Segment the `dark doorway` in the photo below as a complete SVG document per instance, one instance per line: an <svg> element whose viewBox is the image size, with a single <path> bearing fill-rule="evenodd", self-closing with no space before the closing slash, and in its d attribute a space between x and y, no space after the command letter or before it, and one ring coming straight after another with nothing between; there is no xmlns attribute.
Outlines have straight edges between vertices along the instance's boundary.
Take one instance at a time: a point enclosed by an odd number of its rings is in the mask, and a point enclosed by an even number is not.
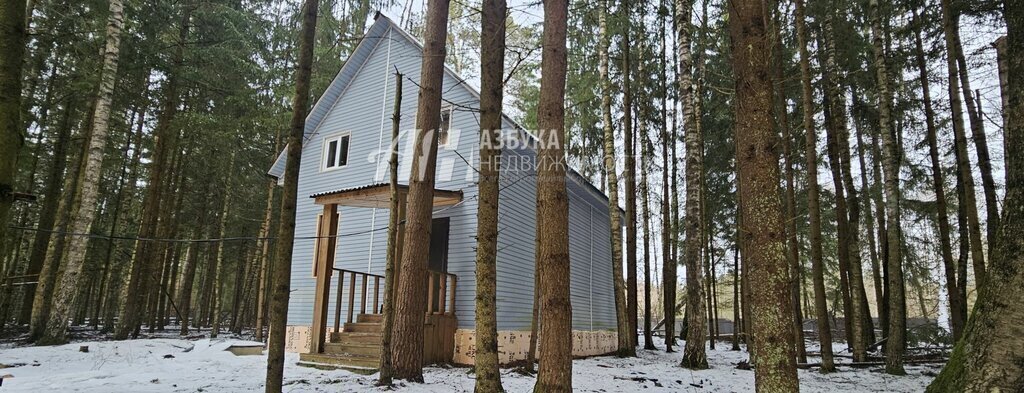
<svg viewBox="0 0 1024 393"><path fill-rule="evenodd" d="M428 269L430 272L447 273L448 251L448 246L450 222L449 218L434 218L432 222ZM432 304L428 304L428 310L439 310L441 305L444 300L444 294L441 293L441 280L445 279L445 274L440 274L434 279L427 290L434 294Z"/></svg>
<svg viewBox="0 0 1024 393"><path fill-rule="evenodd" d="M446 217L444 218L436 218L432 220L432 224L430 246L430 251L428 269L432 271L444 273L447 273L448 252L448 247L450 219Z"/></svg>

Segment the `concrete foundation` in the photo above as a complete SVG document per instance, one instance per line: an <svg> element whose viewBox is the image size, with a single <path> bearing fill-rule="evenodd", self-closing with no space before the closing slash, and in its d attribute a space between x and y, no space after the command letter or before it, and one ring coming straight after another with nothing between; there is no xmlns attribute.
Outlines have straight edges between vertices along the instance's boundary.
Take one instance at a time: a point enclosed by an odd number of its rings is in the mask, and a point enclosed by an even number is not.
<svg viewBox="0 0 1024 393"><path fill-rule="evenodd" d="M617 335L615 331L587 331L573 330L573 357L584 357L602 355L614 352L617 348ZM506 364L526 359L529 347L530 331L498 331L499 363ZM461 365L470 365L474 364L476 348L475 343L475 329L458 329L455 335L455 351L453 359L453 363Z"/></svg>

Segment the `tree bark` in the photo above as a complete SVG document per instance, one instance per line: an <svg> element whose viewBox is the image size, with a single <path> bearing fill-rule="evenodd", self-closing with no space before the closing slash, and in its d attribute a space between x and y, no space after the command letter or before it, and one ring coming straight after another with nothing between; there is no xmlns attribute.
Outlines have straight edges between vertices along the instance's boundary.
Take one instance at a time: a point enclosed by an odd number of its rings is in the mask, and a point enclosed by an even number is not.
<svg viewBox="0 0 1024 393"><path fill-rule="evenodd" d="M416 118L415 145L410 174L407 208L406 231L417 235L406 238L403 245L397 290L392 361L394 368L394 378L422 383L423 333L423 316L426 311L427 288L424 283L427 272L427 258L429 253L437 148L437 131L440 124L441 101L444 60L446 52L446 34L450 0L429 0L424 35L423 59L421 70L419 100Z"/></svg>
<svg viewBox="0 0 1024 393"><path fill-rule="evenodd" d="M564 120L565 89L567 68L566 45L568 10L568 1L545 1L544 6L543 47L542 52L540 96L537 115L540 140L538 152L537 185L537 226L546 230L546 236L540 237L537 250L540 261L541 307L541 323L540 336L544 338L539 349L539 372L534 391L538 393L571 392L572 388L572 313L569 289L570 265L568 241L568 197L565 185L566 167L564 148L565 139Z"/></svg>
<svg viewBox="0 0 1024 393"><path fill-rule="evenodd" d="M481 49L480 148L480 170L477 236L476 273L476 305L475 309L476 345L475 368L476 373L475 388L476 393L503 392L498 359L496 292L497 276L496 265L499 207L499 188L502 128L502 107L507 6L505 0L488 0L483 3L481 19Z"/></svg>
<svg viewBox="0 0 1024 393"><path fill-rule="evenodd" d="M100 179L108 130L108 123L113 92L117 77L121 33L124 21L122 0L110 0L105 48L103 52L103 63L88 147L83 158L84 164L78 183L79 197L72 207L72 221L68 231L77 234L90 233L96 211ZM53 302L43 336L36 343L40 345L61 344L67 342L67 328L71 311L76 305L80 279L84 266L89 237L79 235L71 237L58 285L55 289Z"/></svg>
<svg viewBox="0 0 1024 393"><path fill-rule="evenodd" d="M305 0L303 6L299 50L295 75L295 94L292 100L292 114L288 135L287 154L281 203L281 209L275 254L269 318L269 328L267 369L265 389L266 393L280 393L282 389L286 332L292 260L292 249L294 240L298 177L304 136L305 120L308 108L313 51L319 2L312 0Z"/></svg>
<svg viewBox="0 0 1024 393"><path fill-rule="evenodd" d="M832 339L824 281L824 270L819 189L817 178L817 139L814 127L814 115L813 92L808 45L808 33L805 20L805 9L803 0L795 0L796 19L795 21L800 58L803 115L802 119L806 137L806 182L809 217L809 257L812 267L812 277L814 297L814 307L816 315L818 335L821 346L822 366L818 369L823 373L835 372L835 368L831 345Z"/></svg>
<svg viewBox="0 0 1024 393"><path fill-rule="evenodd" d="M755 389L764 392L798 391L798 383L795 358L793 353L792 310L789 298L789 270L785 256L786 242L778 191L779 179L779 158L774 146L777 141L772 125L771 110L772 106L770 70L771 47L763 2L738 0L731 3L729 9L729 31L733 49L732 62L735 75L736 100L735 107L735 136L739 179L738 190L742 198L741 210L744 224L739 234L748 244L746 257L749 262L751 300L758 311L752 315L755 375Z"/></svg>
<svg viewBox="0 0 1024 393"><path fill-rule="evenodd" d="M385 272L382 317L380 374L377 386L391 386L393 379L392 372L392 350L391 345L394 320L395 286L398 275L397 263L400 229L402 213L400 209L405 209L398 193L398 171L399 159L398 154L401 118L401 109L403 93L403 74L395 72L395 94L392 119L392 132L389 159L389 189L390 193Z"/></svg>
<svg viewBox="0 0 1024 393"><path fill-rule="evenodd" d="M903 359L905 348L906 311L902 265L902 245L900 221L900 196L899 173L901 152L891 128L891 107L893 99L889 86L889 80L883 44L882 18L878 0L869 0L871 27L871 33L876 82L879 90L879 119L881 139L881 155L884 172L885 211L889 227L887 244L888 250L887 262L888 270L887 274L889 309L889 333L886 345L886 372L895 375L904 375Z"/></svg>

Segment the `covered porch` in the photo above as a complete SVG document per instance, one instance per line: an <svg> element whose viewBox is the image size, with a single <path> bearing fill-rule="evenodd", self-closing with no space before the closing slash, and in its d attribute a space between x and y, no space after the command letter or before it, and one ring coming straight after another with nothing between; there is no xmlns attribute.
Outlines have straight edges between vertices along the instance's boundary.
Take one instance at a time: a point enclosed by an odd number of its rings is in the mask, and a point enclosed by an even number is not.
<svg viewBox="0 0 1024 393"><path fill-rule="evenodd" d="M355 222L346 227L343 223L339 207L390 209L391 192L389 184L383 183L316 194L309 196L324 209L317 219L314 258L315 286L309 352L300 354L300 364L321 367L338 367L352 369L375 370L380 365L380 344L385 276L355 269L343 269L335 266L336 254L346 252L338 249L338 238L348 232L386 230L387 225L371 228L363 222ZM447 273L446 264L448 224L447 219L435 219L434 226L440 252L432 252L428 274L421 279L428 289L427 310L424 320L424 364L450 362L454 352L454 337L457 326L455 311L456 275ZM401 261L405 232L405 213L408 185L398 185L397 192L399 222L394 252L396 261ZM434 189L434 209L452 206L462 201L462 192ZM435 248L435 236L431 237L431 248ZM395 287L397 288L398 269L396 265Z"/></svg>

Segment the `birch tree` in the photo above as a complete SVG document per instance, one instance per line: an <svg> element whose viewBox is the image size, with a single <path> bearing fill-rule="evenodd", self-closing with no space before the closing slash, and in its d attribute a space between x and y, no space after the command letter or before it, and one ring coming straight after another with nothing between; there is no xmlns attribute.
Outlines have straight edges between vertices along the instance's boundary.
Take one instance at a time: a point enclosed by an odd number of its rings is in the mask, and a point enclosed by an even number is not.
<svg viewBox="0 0 1024 393"><path fill-rule="evenodd" d="M888 224L887 241L888 253L886 262L888 269L887 273L889 306L889 325L886 349L886 372L895 375L904 375L903 359L905 348L906 326L906 310L902 264L902 253L899 168L901 155L891 128L891 116L892 94L889 88L889 79L884 48L880 6L877 0L869 0L869 14L875 77L879 92L878 108L881 139L881 162L884 172L885 215Z"/></svg>

